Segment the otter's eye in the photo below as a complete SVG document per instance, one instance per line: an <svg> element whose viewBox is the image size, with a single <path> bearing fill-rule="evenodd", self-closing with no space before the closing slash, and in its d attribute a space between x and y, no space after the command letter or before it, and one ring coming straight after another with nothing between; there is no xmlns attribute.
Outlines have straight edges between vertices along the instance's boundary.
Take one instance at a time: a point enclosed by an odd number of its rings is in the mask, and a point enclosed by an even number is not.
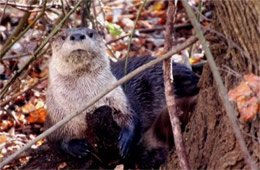
<svg viewBox="0 0 260 170"><path fill-rule="evenodd" d="M61 39L64 40L66 39L66 36L65 35L61 35Z"/></svg>
<svg viewBox="0 0 260 170"><path fill-rule="evenodd" d="M90 38L92 38L94 34L93 32L88 32L90 33L87 33Z"/></svg>
<svg viewBox="0 0 260 170"><path fill-rule="evenodd" d="M81 35L80 38L80 40L84 40L85 39L85 35Z"/></svg>

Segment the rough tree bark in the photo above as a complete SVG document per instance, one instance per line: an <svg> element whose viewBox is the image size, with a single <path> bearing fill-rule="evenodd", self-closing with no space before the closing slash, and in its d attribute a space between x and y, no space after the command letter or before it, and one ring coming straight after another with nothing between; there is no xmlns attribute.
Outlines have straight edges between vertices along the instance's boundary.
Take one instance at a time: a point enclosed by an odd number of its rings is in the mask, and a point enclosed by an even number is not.
<svg viewBox="0 0 260 170"><path fill-rule="evenodd" d="M198 98L198 103L192 115L191 121L187 125L184 135L186 147L192 169L249 169L243 157L227 116L224 110L217 92L215 83L208 65L205 65L201 79L199 84L201 88ZM215 58L216 63L219 68L226 70L221 72L222 79L227 89L229 90L237 85L242 80L230 73L229 71L222 66L226 66L238 73L242 75L249 73L253 73L259 76L260 72L260 0L242 0L234 1L221 0L212 2L214 9L214 20L213 29L221 33L226 37L236 43L240 48L235 47L234 43L229 43L218 35L212 33L207 37L210 43L210 47ZM257 167L260 167L260 146L259 142L260 134L260 119L259 114L251 123L246 123L241 120L237 114L238 121L242 132L246 141L248 149ZM173 152L168 161L163 167L169 169L179 169L177 155Z"/></svg>

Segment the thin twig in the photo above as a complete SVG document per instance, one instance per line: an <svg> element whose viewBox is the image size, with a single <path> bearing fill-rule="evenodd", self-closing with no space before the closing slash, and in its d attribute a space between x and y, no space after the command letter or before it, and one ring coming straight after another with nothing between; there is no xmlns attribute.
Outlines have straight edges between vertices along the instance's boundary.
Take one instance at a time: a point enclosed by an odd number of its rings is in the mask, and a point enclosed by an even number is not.
<svg viewBox="0 0 260 170"><path fill-rule="evenodd" d="M172 62L171 58L168 58L164 60L163 64L164 82L165 90L165 94L171 125L177 154L179 159L179 163L180 169L188 170L191 169L189 163L185 149L181 129L181 123L179 118L180 114L181 113L178 113L177 107L174 95L174 82L172 70ZM171 49L173 45L173 41L172 37L173 33L173 27L177 9L174 5L172 0L170 0L168 5L167 18L165 36L165 44L164 48L165 52L170 50Z"/></svg>
<svg viewBox="0 0 260 170"><path fill-rule="evenodd" d="M29 55L30 55L28 52L26 53L18 54L14 55L6 56L2 58L2 61L7 60L17 59L28 56Z"/></svg>
<svg viewBox="0 0 260 170"><path fill-rule="evenodd" d="M13 2L8 2L7 5L9 6L21 8L31 8L29 9L36 8L44 8L44 5L40 5L26 4L19 3ZM62 5L57 3L57 4L46 5L46 8L61 8L62 6ZM0 2L0 5L5 5L6 2Z"/></svg>
<svg viewBox="0 0 260 170"><path fill-rule="evenodd" d="M113 50L112 50L108 44L105 44L105 45L111 54L113 59L118 60L118 59L115 55Z"/></svg>
<svg viewBox="0 0 260 170"><path fill-rule="evenodd" d="M102 1L100 0L98 0L98 2L100 6L101 12L102 12L103 20L106 20L105 10L104 12L105 7Z"/></svg>
<svg viewBox="0 0 260 170"><path fill-rule="evenodd" d="M8 82L5 87L1 90L0 95L0 99L2 98L8 89L11 85L16 79L37 57L40 52L43 48L49 41L49 39L55 35L57 33L64 23L69 17L76 9L81 3L81 2L85 0L80 0L68 13L55 27L51 33L46 37L40 45L35 51L32 55L32 56L24 66L19 70L16 73Z"/></svg>
<svg viewBox="0 0 260 170"><path fill-rule="evenodd" d="M64 0L61 0L62 12L64 16L66 15L66 11L64 2L62 1Z"/></svg>
<svg viewBox="0 0 260 170"><path fill-rule="evenodd" d="M97 30L101 30L99 29L98 29L97 16L96 8L95 3L95 1L93 1L92 4L93 12L93 16L95 16L91 18L93 18L93 25L94 23L93 28L95 28Z"/></svg>
<svg viewBox="0 0 260 170"><path fill-rule="evenodd" d="M107 45L115 42L122 39L131 35L131 33L128 33L115 39L110 41L106 42Z"/></svg>
<svg viewBox="0 0 260 170"><path fill-rule="evenodd" d="M125 68L124 72L125 76L127 74L127 70L128 60L130 50L133 36L135 33L137 22L138 21L142 11L145 5L147 0L143 0L141 6L140 6L137 14L136 19L134 23L134 27L131 33L128 44L127 52L125 58Z"/></svg>
<svg viewBox="0 0 260 170"><path fill-rule="evenodd" d="M165 26L159 26L159 27L144 29L140 29L138 30L140 34L141 33L148 33L156 31L161 31L165 30ZM181 24L175 24L173 28L174 30L183 28L187 27L191 27L192 25L189 23L183 23Z"/></svg>
<svg viewBox="0 0 260 170"><path fill-rule="evenodd" d="M200 17L202 14L201 15L202 7L202 0L199 0L198 11L196 7L195 9L197 10L197 16L196 14L197 20L200 24ZM195 45L192 45L189 50L188 53L189 53L189 57L192 57L194 46Z"/></svg>
<svg viewBox="0 0 260 170"><path fill-rule="evenodd" d="M4 8L2 14L0 18L0 25L2 23L3 17L4 17L7 6L9 0L6 0Z"/></svg>
<svg viewBox="0 0 260 170"><path fill-rule="evenodd" d="M241 150L244 156L244 158L252 170L253 169L257 170L256 166L249 153L244 139L239 127L237 123L235 115L237 115L236 112L231 105L228 98L227 94L227 90L224 85L221 78L220 74L215 63L211 52L208 46L205 38L201 30L200 25L197 21L195 16L191 8L188 4L186 0L182 0L185 9L188 15L191 22L194 27L197 34L196 34L200 41L202 45L204 50L210 67L214 78L216 83L217 88L219 93L219 96L223 104L230 121L231 121L231 125L233 129Z"/></svg>
<svg viewBox="0 0 260 170"><path fill-rule="evenodd" d="M153 60L148 63L147 63L133 71L116 82L87 102L83 109L78 111L74 113L72 113L65 117L60 121L51 127L46 130L44 132L28 143L22 148L18 150L0 163L0 168L4 168L2 167L12 161L23 152L28 149L36 142L44 138L56 130L69 121L73 118L82 113L88 108L100 99L117 87L128 81L135 76L140 73L156 64L157 64L177 53L186 48L197 41L196 37L192 36L183 43L176 46L174 48L164 55Z"/></svg>

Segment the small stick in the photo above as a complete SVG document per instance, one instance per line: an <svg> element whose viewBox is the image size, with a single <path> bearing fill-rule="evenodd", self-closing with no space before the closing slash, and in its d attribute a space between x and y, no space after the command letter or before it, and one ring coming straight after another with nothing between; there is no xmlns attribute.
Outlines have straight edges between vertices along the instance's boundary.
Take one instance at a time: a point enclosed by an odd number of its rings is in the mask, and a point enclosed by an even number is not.
<svg viewBox="0 0 260 170"><path fill-rule="evenodd" d="M127 67L129 54L131 46L133 36L135 33L137 22L138 21L142 11L145 5L147 0L143 0L142 4L140 6L137 14L136 19L134 23L134 27L130 35L130 39L129 39L127 51L125 59L125 68L124 73L126 76L127 72Z"/></svg>
<svg viewBox="0 0 260 170"><path fill-rule="evenodd" d="M151 28L147 29L140 29L138 30L140 34L141 33L147 33L156 31L160 31L165 30L165 27L164 26L160 26L160 27ZM173 27L173 29L176 29L174 30L187 27L191 27L192 25L189 23L184 23L182 24L175 24Z"/></svg>
<svg viewBox="0 0 260 170"><path fill-rule="evenodd" d="M163 63L164 83L165 87L165 95L169 114L174 140L175 145L177 154L179 159L179 163L180 169L187 170L191 170L190 166L186 152L183 140L181 129L181 123L179 118L180 114L181 113L178 114L177 106L176 103L174 95L174 82L172 70L172 62L171 58L168 58L163 61ZM174 5L172 0L170 0L168 5L167 18L166 28L165 35L165 44L164 48L165 52L170 50L171 49L173 45L173 41L172 37L173 33L173 27L174 23L173 22L175 19L177 9Z"/></svg>
<svg viewBox="0 0 260 170"><path fill-rule="evenodd" d="M107 45L115 42L122 39L131 35L131 33L128 33L124 35L113 40L106 42Z"/></svg>
<svg viewBox="0 0 260 170"><path fill-rule="evenodd" d="M3 17L4 17L7 6L9 0L6 0L3 12L0 19L0 25L2 23Z"/></svg>

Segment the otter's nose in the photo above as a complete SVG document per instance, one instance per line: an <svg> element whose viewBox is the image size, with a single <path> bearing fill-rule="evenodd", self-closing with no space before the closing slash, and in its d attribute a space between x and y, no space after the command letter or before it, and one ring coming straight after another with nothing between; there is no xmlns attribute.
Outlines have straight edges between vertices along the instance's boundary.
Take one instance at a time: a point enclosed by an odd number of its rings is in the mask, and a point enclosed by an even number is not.
<svg viewBox="0 0 260 170"><path fill-rule="evenodd" d="M72 34L70 37L70 40L75 41L80 41L86 39L86 36L84 34L78 33L74 33L76 34Z"/></svg>

